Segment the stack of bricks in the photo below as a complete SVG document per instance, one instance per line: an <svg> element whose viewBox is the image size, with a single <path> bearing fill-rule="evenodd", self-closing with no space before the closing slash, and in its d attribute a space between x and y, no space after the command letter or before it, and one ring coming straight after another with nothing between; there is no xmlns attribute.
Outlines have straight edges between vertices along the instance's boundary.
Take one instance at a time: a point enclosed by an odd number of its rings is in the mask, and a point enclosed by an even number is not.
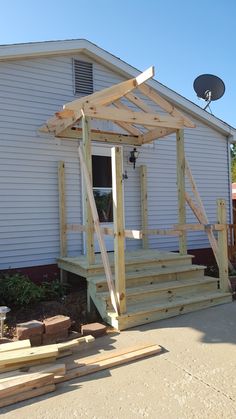
<svg viewBox="0 0 236 419"><path fill-rule="evenodd" d="M31 345L34 346L39 346L42 344L51 344L59 342L67 339L71 325L71 321L70 317L60 315L45 319L43 322L35 320L28 322L17 324L16 331L18 341L19 340L30 339Z"/></svg>

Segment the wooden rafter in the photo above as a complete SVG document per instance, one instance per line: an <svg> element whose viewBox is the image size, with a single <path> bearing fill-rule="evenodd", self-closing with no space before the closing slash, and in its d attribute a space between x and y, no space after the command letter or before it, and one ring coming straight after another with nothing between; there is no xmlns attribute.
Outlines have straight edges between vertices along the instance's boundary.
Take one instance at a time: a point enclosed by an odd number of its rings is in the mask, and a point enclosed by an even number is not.
<svg viewBox="0 0 236 419"><path fill-rule="evenodd" d="M101 105L107 105L122 97L148 80L154 76L154 67L151 67L145 71L135 78L122 82L118 84L102 90L98 92L92 94L64 105L63 109L77 110L82 108L85 102L86 104L92 103L94 106Z"/></svg>
<svg viewBox="0 0 236 419"><path fill-rule="evenodd" d="M176 129L164 128L159 128L159 127L145 133L141 135L141 143L144 144L149 143L158 138L161 138L176 132Z"/></svg>
<svg viewBox="0 0 236 419"><path fill-rule="evenodd" d="M184 124L185 127L194 128L195 128L195 124L192 121L179 111L171 104L165 99L161 96L153 89L150 87L146 85L141 85L143 86L139 86L139 90L150 99L171 115L174 117L180 118L183 120Z"/></svg>
<svg viewBox="0 0 236 419"><path fill-rule="evenodd" d="M168 135L179 129L186 127L195 127L194 123L154 90L150 87L144 84L149 78L154 76L154 68L152 67L147 70L136 77L100 91L73 101L64 105L62 110L56 113L39 131L53 133L56 137L69 138L78 138L79 130L74 131L70 128L75 128L81 119L82 115L95 119L107 120L112 122L126 131L126 137L122 137L118 133L113 135L119 135L119 141L113 141L113 136L105 134L105 142L110 140L115 143L139 145L145 144L154 140ZM150 106L144 100L139 97L138 92L145 96L148 100L161 107L167 113L163 114L154 112ZM103 141L103 137L100 133L95 133L92 129L91 134L94 141ZM120 101L121 98L126 98L127 105ZM138 109L134 111L133 104ZM137 93L132 93L136 89ZM122 139L127 140L122 143Z"/></svg>
<svg viewBox="0 0 236 419"><path fill-rule="evenodd" d="M145 112L150 113L154 112L153 111L147 104L136 95L132 93L128 93L128 94L124 96L132 103L134 104L139 108Z"/></svg>

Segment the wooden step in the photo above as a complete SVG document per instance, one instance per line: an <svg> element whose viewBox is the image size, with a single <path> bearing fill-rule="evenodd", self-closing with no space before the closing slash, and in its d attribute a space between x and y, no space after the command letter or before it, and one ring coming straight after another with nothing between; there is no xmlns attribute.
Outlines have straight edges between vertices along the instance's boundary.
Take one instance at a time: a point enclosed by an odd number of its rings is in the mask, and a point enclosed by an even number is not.
<svg viewBox="0 0 236 419"><path fill-rule="evenodd" d="M145 285L137 287L127 288L126 293L126 299L128 308L134 303L140 302L145 303L145 301L158 303L165 302L170 302L180 297L190 296L200 293L204 294L209 291L215 292L218 288L218 279L210 277L203 277L201 278L190 279L186 279L175 281L170 281L163 283L157 283ZM109 292L101 292L103 293L98 293L96 297L102 299L105 305L105 310L112 310Z"/></svg>
<svg viewBox="0 0 236 419"><path fill-rule="evenodd" d="M191 255L180 255L179 253L169 252L159 252L161 251L147 249L146 251L142 250L130 251L126 252L125 258L126 272L137 270L141 270L159 267L186 265L191 265L193 256ZM95 265L88 265L87 260L85 256L64 258L58 258L58 267L69 272L86 277L90 277L94 275L103 274L104 270L101 260L101 255L96 255ZM113 253L109 253L109 258L112 270L114 270L114 257Z"/></svg>
<svg viewBox="0 0 236 419"><path fill-rule="evenodd" d="M126 282L127 288L134 286L146 285L151 284L158 282L175 281L175 280L184 279L202 278L204 274L205 266L201 265L179 265L179 266L148 269L143 270L139 271L132 271L126 273ZM95 275L97 276L88 277L87 280L90 283L96 285L96 291L99 292L107 291L108 289L107 283L104 275Z"/></svg>
<svg viewBox="0 0 236 419"><path fill-rule="evenodd" d="M225 303L232 302L232 297L231 293L224 293L220 291L214 292L205 292L204 295L198 294L194 296L178 297L172 302L167 302L157 303L148 301L145 303L135 303L129 306L127 313L120 316L118 316L113 312L107 312L106 321L115 328L119 330L122 330L134 327L140 325L167 318L198 310Z"/></svg>

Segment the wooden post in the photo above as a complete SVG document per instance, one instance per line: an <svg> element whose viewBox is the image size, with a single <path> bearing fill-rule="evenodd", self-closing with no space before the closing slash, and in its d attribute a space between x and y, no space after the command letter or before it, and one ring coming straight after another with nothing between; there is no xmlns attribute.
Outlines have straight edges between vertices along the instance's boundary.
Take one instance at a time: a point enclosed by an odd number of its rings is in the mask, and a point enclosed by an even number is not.
<svg viewBox="0 0 236 419"><path fill-rule="evenodd" d="M221 199L220 199L218 200L217 201L217 209L218 223L223 224L225 225L225 229L223 230L218 231L218 242L219 250L218 254L219 264L219 275L220 289L222 289L222 291L227 292L230 290L229 278L228 273L228 259L227 236L226 213L226 209L225 200Z"/></svg>
<svg viewBox="0 0 236 419"><path fill-rule="evenodd" d="M176 158L177 174L177 180L178 202L178 220L179 224L186 224L186 219L185 196L185 163L184 140L184 134L183 130L177 130L176 135L176 142L177 154ZM179 253L182 255L188 254L187 253L186 233L184 232L179 238Z"/></svg>
<svg viewBox="0 0 236 419"><path fill-rule="evenodd" d="M58 180L59 202L59 217L60 239L60 256L64 258L67 254L67 247L66 226L66 218L65 197L65 164L62 160L58 164ZM66 272L62 270L60 270L60 279L63 283L66 279Z"/></svg>
<svg viewBox="0 0 236 419"><path fill-rule="evenodd" d="M95 263L94 244L94 238L93 221L87 192L84 186L84 209L85 223L87 228L86 239L86 252L88 265L92 265ZM90 119L84 115L82 117L82 128L83 150L86 164L89 174L91 185L93 184L92 179L92 162L91 149L90 126Z"/></svg>
<svg viewBox="0 0 236 419"><path fill-rule="evenodd" d="M115 282L116 292L120 306L120 313L122 314L126 312L126 294L125 271L125 259L124 246L125 242L124 233L123 194L123 190L122 185L123 185L122 168L122 147L117 146L112 148L112 178L113 200L113 209L114 231L114 248L115 270Z"/></svg>
<svg viewBox="0 0 236 419"><path fill-rule="evenodd" d="M116 313L119 314L119 304L115 290L114 281L113 281L111 269L107 252L103 236L101 231L99 219L96 205L94 197L91 183L89 174L81 148L79 146L78 151L80 162L84 177L84 181L87 193L92 215L94 222L94 227L96 232L99 245L101 253L101 257L103 262L104 268L105 273L109 291L110 292L111 302Z"/></svg>
<svg viewBox="0 0 236 419"><path fill-rule="evenodd" d="M140 174L141 194L141 229L145 231L148 229L148 216L147 195L147 169L146 165L141 165L140 168ZM148 236L144 231L142 241L142 247L145 249L149 248L148 247Z"/></svg>

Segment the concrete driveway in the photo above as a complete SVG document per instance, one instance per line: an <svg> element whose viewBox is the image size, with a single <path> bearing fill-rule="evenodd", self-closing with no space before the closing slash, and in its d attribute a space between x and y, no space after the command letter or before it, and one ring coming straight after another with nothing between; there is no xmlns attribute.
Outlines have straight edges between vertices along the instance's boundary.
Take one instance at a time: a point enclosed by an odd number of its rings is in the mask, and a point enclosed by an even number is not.
<svg viewBox="0 0 236 419"><path fill-rule="evenodd" d="M114 418L130 419L135 418L172 419L181 418L210 418L214 419L223 418L236 418L236 302L227 304L174 318L157 322L115 335L109 335L105 338L97 339L96 346L90 351L95 352L100 348L110 349L133 345L143 342L157 343L166 349L162 354L143 360L61 384L56 392L50 395L37 398L2 409L2 418L58 419L87 418L95 419Z"/></svg>

